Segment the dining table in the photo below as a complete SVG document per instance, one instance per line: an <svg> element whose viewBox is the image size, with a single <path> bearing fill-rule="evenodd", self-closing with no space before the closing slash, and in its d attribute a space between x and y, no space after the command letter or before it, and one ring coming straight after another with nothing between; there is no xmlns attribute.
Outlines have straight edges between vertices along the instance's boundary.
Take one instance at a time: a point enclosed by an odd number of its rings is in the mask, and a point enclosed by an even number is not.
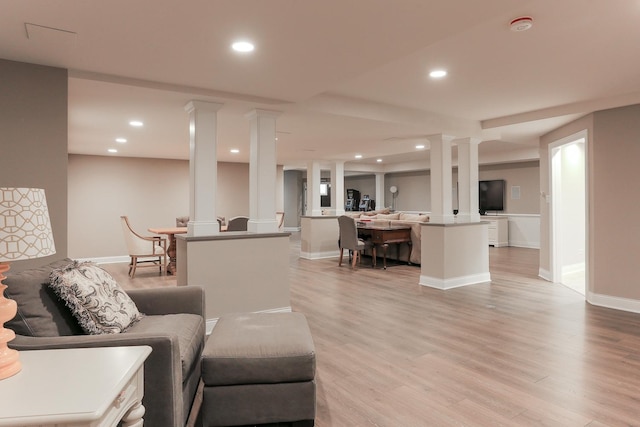
<svg viewBox="0 0 640 427"><path fill-rule="evenodd" d="M167 266L167 275L175 275L177 271L176 260L176 241L175 234L186 234L188 229L187 227L162 227L160 228L148 228L148 231L156 234L163 235L167 235L169 240L169 245L167 249L167 255L169 258L169 262Z"/></svg>
<svg viewBox="0 0 640 427"><path fill-rule="evenodd" d="M383 250L383 270L387 268L386 258L387 250L390 244L396 244L407 243L409 247L409 254L406 262L410 263L410 259L412 246L411 235L411 227L406 225L390 226L384 226L370 223L366 221L358 221L357 226L358 236L364 239L369 239L373 245L372 252L372 267L376 266L377 253L376 249L379 245Z"/></svg>

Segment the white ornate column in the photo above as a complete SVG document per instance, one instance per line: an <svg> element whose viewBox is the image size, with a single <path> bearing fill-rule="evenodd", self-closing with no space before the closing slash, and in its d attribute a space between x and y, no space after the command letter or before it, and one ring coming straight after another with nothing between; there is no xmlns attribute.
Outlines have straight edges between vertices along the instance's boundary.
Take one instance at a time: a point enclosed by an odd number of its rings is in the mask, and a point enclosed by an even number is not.
<svg viewBox="0 0 640 427"><path fill-rule="evenodd" d="M250 121L250 138L250 218L246 229L251 232L277 232L278 226L275 216L276 208L276 176L277 168L276 145L276 119L280 114L279 112L256 109L245 115Z"/></svg>
<svg viewBox="0 0 640 427"><path fill-rule="evenodd" d="M452 157L451 142L454 137L440 134L427 138L430 142L431 184L430 182L431 194L431 207L430 222L435 223L454 223L454 217L452 207Z"/></svg>
<svg viewBox="0 0 640 427"><path fill-rule="evenodd" d="M385 200L385 178L384 180L385 174L380 172L375 174L375 196L376 210L386 207Z"/></svg>
<svg viewBox="0 0 640 427"><path fill-rule="evenodd" d="M219 225L216 218L217 165L217 112L224 104L207 102L193 100L184 107L190 117L189 131L190 135L190 198L188 230L189 235L196 236L214 235L219 233Z"/></svg>
<svg viewBox="0 0 640 427"><path fill-rule="evenodd" d="M481 140L474 138L464 138L456 140L458 148L458 190L459 210L457 216L457 222L480 222L478 194L478 146Z"/></svg>
<svg viewBox="0 0 640 427"><path fill-rule="evenodd" d="M321 174L320 163L317 161L308 162L307 169L307 209L306 216L322 216L320 192Z"/></svg>
<svg viewBox="0 0 640 427"><path fill-rule="evenodd" d="M345 214L345 202L344 197L345 193L344 186L344 161L337 161L332 164L331 169L331 205L335 210L335 215L339 216Z"/></svg>

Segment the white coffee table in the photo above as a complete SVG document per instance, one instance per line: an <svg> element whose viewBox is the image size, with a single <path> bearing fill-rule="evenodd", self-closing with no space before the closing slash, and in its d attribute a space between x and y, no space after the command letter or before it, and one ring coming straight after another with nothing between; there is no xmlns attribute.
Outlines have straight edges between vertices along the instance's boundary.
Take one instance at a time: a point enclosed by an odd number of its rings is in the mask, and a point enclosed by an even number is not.
<svg viewBox="0 0 640 427"><path fill-rule="evenodd" d="M143 425L144 408L141 403L144 391L143 380L143 365L151 350L148 346L104 347L96 348L20 351L22 370L14 376L0 381L0 426L97 426L117 426L121 420L124 426L139 427Z"/></svg>

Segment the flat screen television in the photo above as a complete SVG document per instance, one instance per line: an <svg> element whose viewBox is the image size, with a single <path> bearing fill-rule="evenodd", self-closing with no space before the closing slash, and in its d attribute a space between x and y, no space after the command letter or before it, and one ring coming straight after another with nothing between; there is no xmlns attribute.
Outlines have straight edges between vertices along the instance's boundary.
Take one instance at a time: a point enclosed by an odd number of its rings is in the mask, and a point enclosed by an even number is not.
<svg viewBox="0 0 640 427"><path fill-rule="evenodd" d="M505 184L505 180L486 180L484 181L479 181L479 208L480 214L484 214L488 211L504 211Z"/></svg>

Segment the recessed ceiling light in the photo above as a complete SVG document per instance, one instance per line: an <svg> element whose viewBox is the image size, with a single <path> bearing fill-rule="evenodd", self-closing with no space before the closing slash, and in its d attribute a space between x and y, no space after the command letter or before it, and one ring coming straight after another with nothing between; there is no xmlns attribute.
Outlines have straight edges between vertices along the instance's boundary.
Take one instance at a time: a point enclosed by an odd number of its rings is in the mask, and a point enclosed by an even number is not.
<svg viewBox="0 0 640 427"><path fill-rule="evenodd" d="M363 156L360 154L356 154L355 157L357 159L361 159Z"/></svg>
<svg viewBox="0 0 640 427"><path fill-rule="evenodd" d="M419 144L421 145L416 145L415 148L418 149L424 149L425 147L425 145Z"/></svg>
<svg viewBox="0 0 640 427"><path fill-rule="evenodd" d="M119 143L126 143L127 141L127 139L125 138L116 138L115 141Z"/></svg>
<svg viewBox="0 0 640 427"><path fill-rule="evenodd" d="M119 151L116 149L110 148L112 149L108 149L108 152L111 153L116 153Z"/></svg>
<svg viewBox="0 0 640 427"><path fill-rule="evenodd" d="M383 159L379 158L375 161L377 161L379 163L383 161Z"/></svg>
<svg viewBox="0 0 640 427"><path fill-rule="evenodd" d="M230 151L231 153L236 154L240 152L240 150L238 149L231 149Z"/></svg>
<svg viewBox="0 0 640 427"><path fill-rule="evenodd" d="M430 77L435 78L442 78L446 76L447 75L447 71L443 70L434 70L429 73Z"/></svg>
<svg viewBox="0 0 640 427"><path fill-rule="evenodd" d="M142 127L144 125L142 121L134 120L133 120L129 122L130 125L134 127Z"/></svg>
<svg viewBox="0 0 640 427"><path fill-rule="evenodd" d="M255 46L251 43L247 41L237 41L232 44L232 49L237 52L245 53L252 52L255 48Z"/></svg>

